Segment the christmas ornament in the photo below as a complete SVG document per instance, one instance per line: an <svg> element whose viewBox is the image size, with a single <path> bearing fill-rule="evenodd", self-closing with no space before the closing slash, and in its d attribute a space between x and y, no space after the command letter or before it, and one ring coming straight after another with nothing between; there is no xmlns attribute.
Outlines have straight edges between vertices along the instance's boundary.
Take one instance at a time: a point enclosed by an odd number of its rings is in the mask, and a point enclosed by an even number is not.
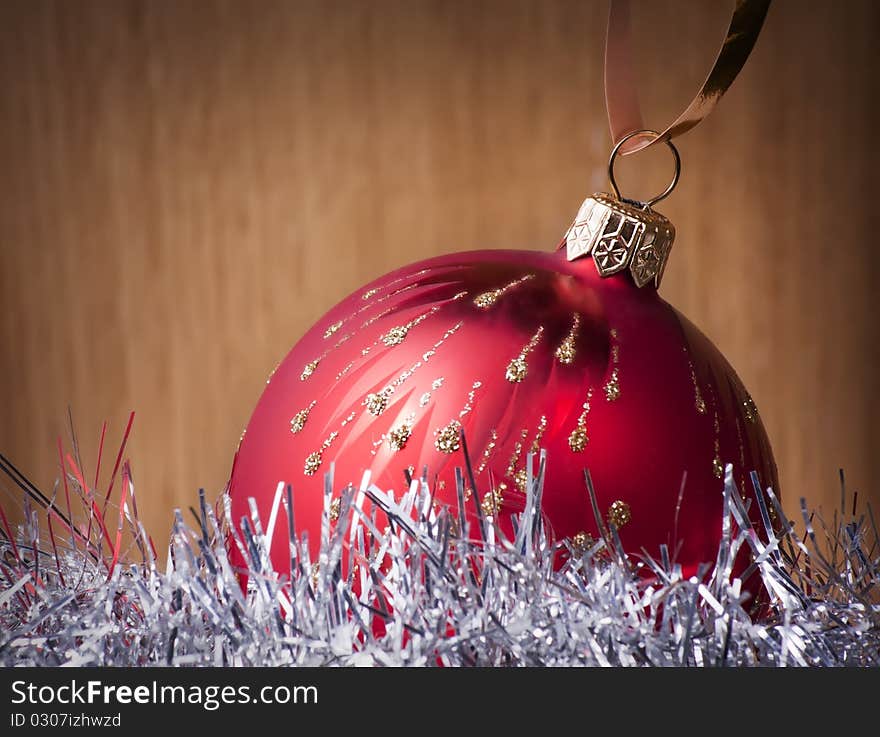
<svg viewBox="0 0 880 737"><path fill-rule="evenodd" d="M528 456L546 450L547 465L541 505L553 537L583 547L614 532L626 547L656 556L665 544L689 576L712 558L718 548L722 477L728 461L739 485L755 470L762 484L778 488L771 450L755 404L727 361L709 340L657 293L675 236L673 225L652 206L675 188L680 162L669 129L662 134L640 128L616 136L608 168L613 192L587 198L556 251L479 251L439 257L400 269L362 288L332 309L298 342L273 373L242 438L229 483L233 519L250 516L250 497L262 519L277 519L271 510L279 482L291 485L297 530L308 531L315 551L322 529L324 474L333 469L337 489L327 522L337 522L340 488L358 482L365 467L381 488L403 490L412 476L427 478L435 508L465 504L471 517L487 516L510 532L525 503L535 471ZM645 203L621 198L614 177L615 157L663 141L674 154L675 176L666 191ZM290 556L286 538L274 533L270 560L279 569ZM709 111L704 103L684 115L689 128ZM585 468L592 474L597 510L591 505L584 481ZM719 55L719 63L738 52L744 62L741 42ZM461 501L455 470L468 468Z"/></svg>
<svg viewBox="0 0 880 737"><path fill-rule="evenodd" d="M141 522L128 461L122 461L130 420L105 492L100 485L100 450L92 489L75 451L65 454L59 441L63 472L58 494L46 495L0 453L0 471L25 500L18 512L8 515L0 502L0 666L260 665L880 665L879 561L873 516L850 511L843 488L840 511L827 528L802 502L802 530L787 520L776 494L737 476L746 467L773 464L754 406L726 362L697 330L655 294L672 245L673 227L650 206L597 194L585 202L557 253L472 252L423 263L371 284L332 312L293 351L275 400L296 399L295 387L309 385L307 403L285 422L305 448L319 447L301 459L303 480L324 478L295 503L292 485L252 501L244 497L249 482L260 488L258 444L242 453L233 496L223 495L215 511L202 494L192 519L176 511L165 564ZM682 514L683 540L699 529L719 530L714 552L691 542L679 562L696 551L712 562L696 576L676 561L676 551L661 545L659 558L641 557L638 547L659 528L644 521L668 513L670 471L677 463L696 467L675 504L683 511L692 497L693 478L718 488L718 516ZM615 487L632 495L600 494L588 478L585 493L597 539L585 530L560 539L568 555L560 564L558 531L539 521L556 516L559 526L578 518L583 506L573 502L569 512L563 478L595 449L596 475L612 474ZM764 621L752 621L734 563L747 548L755 563L750 568L769 596ZM392 468L402 456L439 461L437 474L407 468L415 481L398 491ZM443 482L454 456L467 462L466 436L476 472L454 473L454 502L436 503L451 497ZM561 466L542 462L534 478L521 456L528 449L545 446ZM741 458L723 467L723 482L707 477L707 448L712 447L712 478L719 473L718 457L738 448ZM272 445L272 402L251 424ZM355 488L334 479L332 452L344 474L361 480ZM355 446L364 449L361 468L348 455ZM638 134L620 136L617 152ZM490 477L483 497L475 480ZM440 336L433 344L424 332L433 328ZM392 479L386 490L369 479Z"/></svg>

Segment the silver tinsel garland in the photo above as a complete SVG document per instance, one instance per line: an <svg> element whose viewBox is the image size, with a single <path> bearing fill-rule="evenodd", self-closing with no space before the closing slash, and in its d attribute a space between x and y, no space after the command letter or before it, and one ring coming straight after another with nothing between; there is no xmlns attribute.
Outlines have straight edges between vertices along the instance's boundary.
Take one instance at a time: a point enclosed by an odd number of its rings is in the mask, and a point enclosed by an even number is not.
<svg viewBox="0 0 880 737"><path fill-rule="evenodd" d="M604 538L578 547L550 541L540 514L544 457L534 478L529 477L526 508L516 521L514 539L507 539L475 499L466 501L464 479L459 478L459 510L436 509L426 478L414 479L403 494L381 491L365 476L359 488L347 487L334 501L332 473L326 478L319 558L310 559L308 540L295 537L291 489L280 486L266 528L252 505L252 517L234 525L223 497L214 509L201 495L192 526L176 511L165 570L138 518L133 483L125 468L117 506L96 497L77 473L65 480L65 494L84 505L89 524L69 524L62 505L43 496L19 474L3 468L25 493L24 523L12 530L4 514L0 545L0 665L460 666L743 666L880 666L880 560L873 518L836 517L828 530L802 507L804 527L798 535L771 491L736 489L729 466L719 496L721 540L717 557L697 576L685 580L672 552L662 547L657 557L624 551L614 528L604 528ZM732 576L733 560L745 545L754 562L743 575L760 577L770 602L755 616L742 581ZM273 570L268 553L278 514L290 532L290 577ZM244 592L225 548L229 539L247 561L249 584ZM759 504L763 530L749 524L748 504ZM596 502L587 473L583 503ZM390 520L386 529L376 528L377 508Z"/></svg>

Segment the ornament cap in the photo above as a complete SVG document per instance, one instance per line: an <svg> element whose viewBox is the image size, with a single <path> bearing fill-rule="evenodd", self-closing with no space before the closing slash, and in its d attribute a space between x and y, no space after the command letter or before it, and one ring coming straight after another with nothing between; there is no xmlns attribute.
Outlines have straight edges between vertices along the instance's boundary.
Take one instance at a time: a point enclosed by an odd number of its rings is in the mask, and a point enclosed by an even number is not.
<svg viewBox="0 0 880 737"><path fill-rule="evenodd" d="M667 218L644 204L620 199L606 193L597 193L586 199L581 206L573 223L565 235L567 257L570 262L591 254L600 277L607 277L628 269L636 285L641 288L652 281L658 288L675 235L675 228Z"/></svg>

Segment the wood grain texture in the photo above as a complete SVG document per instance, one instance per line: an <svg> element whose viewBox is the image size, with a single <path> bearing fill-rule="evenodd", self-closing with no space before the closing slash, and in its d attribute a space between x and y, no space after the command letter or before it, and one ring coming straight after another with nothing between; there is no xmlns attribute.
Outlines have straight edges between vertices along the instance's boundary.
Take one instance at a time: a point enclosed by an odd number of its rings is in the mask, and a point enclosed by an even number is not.
<svg viewBox="0 0 880 737"><path fill-rule="evenodd" d="M5 1L0 11L0 448L45 488L59 475L55 444L70 404L84 462L93 469L101 421L111 420L108 447L116 449L129 409L137 412L130 449L142 514L159 542L166 538L172 505L189 506L199 485L215 493L224 486L238 437L270 371L315 318L360 284L408 261L475 247L551 248L586 194L605 186L604 166L609 146L600 81L606 3L564 0L453 2L269 2ZM829 515L838 503L837 468L842 467L863 501L880 495L873 473L880 445L876 297L880 266L875 242L878 156L875 152L878 5L868 0L841 4L776 0L750 63L713 116L680 141L685 171L677 192L661 208L677 226L678 238L662 292L714 340L750 388L772 437L789 513L802 495ZM723 34L728 3L636 3L647 119L661 126L696 89ZM649 189L668 175L662 151L621 167L624 186Z"/></svg>

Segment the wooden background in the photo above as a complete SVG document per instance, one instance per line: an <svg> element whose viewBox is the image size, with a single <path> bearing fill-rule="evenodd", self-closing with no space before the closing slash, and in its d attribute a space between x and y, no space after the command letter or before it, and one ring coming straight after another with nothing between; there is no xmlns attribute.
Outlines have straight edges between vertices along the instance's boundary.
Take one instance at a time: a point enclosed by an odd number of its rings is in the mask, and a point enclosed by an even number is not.
<svg viewBox="0 0 880 737"><path fill-rule="evenodd" d="M71 407L84 461L93 468L101 421L110 420L109 448L117 447L129 409L137 412L130 448L141 511L158 541L166 540L171 506L192 504L199 485L215 494L225 485L235 445L270 371L309 324L349 291L396 266L436 254L476 247L552 248L585 195L605 186L604 166L609 147L600 81L606 2L571 1L178 2L2 0L0 15L0 448L45 488L59 475L55 445ZM678 191L660 208L677 226L678 238L661 292L714 338L751 390L774 443L788 511L802 495L829 515L838 502L837 469L842 466L861 500L878 497L878 286L876 121L879 4L776 1L750 63L714 115L680 141L685 170ZM635 3L647 120L660 127L693 95L723 35L729 2ZM669 174L663 151L624 161L622 182L633 193L647 194Z"/></svg>

